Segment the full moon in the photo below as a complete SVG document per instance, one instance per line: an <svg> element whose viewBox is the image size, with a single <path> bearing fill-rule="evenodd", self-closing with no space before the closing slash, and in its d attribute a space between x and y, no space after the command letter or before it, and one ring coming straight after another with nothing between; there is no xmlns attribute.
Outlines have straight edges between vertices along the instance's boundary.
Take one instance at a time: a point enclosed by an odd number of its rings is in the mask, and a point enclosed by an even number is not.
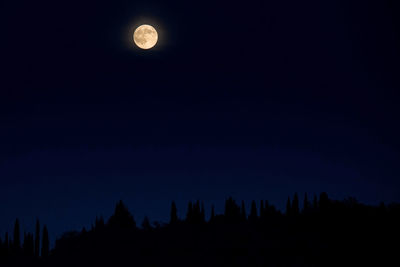
<svg viewBox="0 0 400 267"><path fill-rule="evenodd" d="M158 40L158 34L154 27L150 25L145 24L138 27L135 31L133 37L134 37L134 41L137 46L142 49L148 49L153 48L156 44Z"/></svg>

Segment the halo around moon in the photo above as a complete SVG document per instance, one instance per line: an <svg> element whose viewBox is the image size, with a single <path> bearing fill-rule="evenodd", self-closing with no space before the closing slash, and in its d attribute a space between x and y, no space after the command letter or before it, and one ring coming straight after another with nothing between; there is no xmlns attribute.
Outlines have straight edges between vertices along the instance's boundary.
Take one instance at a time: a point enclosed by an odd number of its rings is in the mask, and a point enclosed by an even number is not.
<svg viewBox="0 0 400 267"><path fill-rule="evenodd" d="M145 24L140 26L135 30L135 31L133 35L134 42L139 48L144 49L150 49L154 47L157 43L158 39L158 34L154 27L150 25Z"/></svg>

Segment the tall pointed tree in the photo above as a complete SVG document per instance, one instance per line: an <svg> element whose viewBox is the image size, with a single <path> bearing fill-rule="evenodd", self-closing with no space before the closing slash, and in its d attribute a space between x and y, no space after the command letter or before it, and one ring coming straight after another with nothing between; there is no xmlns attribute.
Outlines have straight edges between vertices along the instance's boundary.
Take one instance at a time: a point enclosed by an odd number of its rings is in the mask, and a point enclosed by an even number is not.
<svg viewBox="0 0 400 267"><path fill-rule="evenodd" d="M295 192L294 197L292 203L292 211L293 215L298 215L299 213L299 200L297 192L296 194Z"/></svg>
<svg viewBox="0 0 400 267"><path fill-rule="evenodd" d="M291 216L292 214L292 207L290 197L288 197L286 205L286 214L287 216Z"/></svg>
<svg viewBox="0 0 400 267"><path fill-rule="evenodd" d="M142 223L142 228L143 230L148 231L152 229L149 218L146 216L145 216Z"/></svg>
<svg viewBox="0 0 400 267"><path fill-rule="evenodd" d="M116 206L114 214L111 216L108 222L108 225L115 228L124 229L136 229L136 222L134 218L122 201L121 199Z"/></svg>
<svg viewBox="0 0 400 267"><path fill-rule="evenodd" d="M251 206L249 218L250 221L254 222L256 221L258 217L257 212L256 202L253 200L251 204Z"/></svg>
<svg viewBox="0 0 400 267"><path fill-rule="evenodd" d="M268 201L269 200L265 200L264 205L264 216L267 217L268 217L269 214L270 216L270 210L271 208Z"/></svg>
<svg viewBox="0 0 400 267"><path fill-rule="evenodd" d="M242 200L241 205L241 219L242 221L246 221L247 219L247 215L246 211L245 204L244 200Z"/></svg>
<svg viewBox="0 0 400 267"><path fill-rule="evenodd" d="M201 204L200 215L200 219L203 224L205 221L205 210L204 203L202 200Z"/></svg>
<svg viewBox="0 0 400 267"><path fill-rule="evenodd" d="M170 224L174 224L177 223L178 220L177 211L176 205L174 201L173 200L171 204L170 219Z"/></svg>
<svg viewBox="0 0 400 267"><path fill-rule="evenodd" d="M264 218L265 217L264 214L265 216L265 211L264 202L262 199L260 202L260 214L259 212L260 218Z"/></svg>
<svg viewBox="0 0 400 267"><path fill-rule="evenodd" d="M322 192L320 195L319 202L318 204L320 209L325 211L328 206L330 201L328 197L328 194L326 192Z"/></svg>
<svg viewBox="0 0 400 267"><path fill-rule="evenodd" d="M213 204L211 207L211 211L210 220L211 222L214 221L215 217L215 208Z"/></svg>
<svg viewBox="0 0 400 267"><path fill-rule="evenodd" d="M100 230L104 228L105 224L103 216L100 216L98 219L96 216L95 229L96 230Z"/></svg>
<svg viewBox="0 0 400 267"><path fill-rule="evenodd" d="M23 247L23 251L25 255L25 256L29 257L33 257L34 255L34 242L33 235L29 233L24 233L24 240Z"/></svg>
<svg viewBox="0 0 400 267"><path fill-rule="evenodd" d="M194 205L193 208L193 220L195 223L199 223L201 220L201 213L200 202L201 201L197 200Z"/></svg>
<svg viewBox="0 0 400 267"><path fill-rule="evenodd" d="M314 194L313 203L313 210L316 210L314 211L318 210L318 199L316 194Z"/></svg>
<svg viewBox="0 0 400 267"><path fill-rule="evenodd" d="M186 221L190 223L193 221L193 205L191 201L189 201L188 206L187 214L186 217Z"/></svg>
<svg viewBox="0 0 400 267"><path fill-rule="evenodd" d="M41 256L44 258L48 257L50 249L49 238L47 227L48 226L44 225L43 230L42 245L41 252Z"/></svg>
<svg viewBox="0 0 400 267"><path fill-rule="evenodd" d="M310 203L309 203L307 194L306 192L304 196L303 209L303 213L308 213L310 207Z"/></svg>
<svg viewBox="0 0 400 267"><path fill-rule="evenodd" d="M227 222L232 223L236 223L240 221L241 215L240 210L240 206L237 205L235 201L232 197L229 197L225 202L225 211L224 215Z"/></svg>
<svg viewBox="0 0 400 267"><path fill-rule="evenodd" d="M27 248L26 247L28 243L27 240L27 236L26 232L24 232L23 239L22 248L24 253L28 252L27 251Z"/></svg>
<svg viewBox="0 0 400 267"><path fill-rule="evenodd" d="M40 223L38 219L37 219L36 223L35 240L35 257L37 257L37 259L40 255Z"/></svg>
<svg viewBox="0 0 400 267"><path fill-rule="evenodd" d="M20 220L16 219L14 227L14 233L13 246L15 250L19 250L21 248L20 231L20 226L19 221Z"/></svg>
<svg viewBox="0 0 400 267"><path fill-rule="evenodd" d="M28 254L30 257L34 257L35 253L34 248L34 237L32 233L29 233L29 237L28 241L29 239L28 245L29 243L28 248Z"/></svg>
<svg viewBox="0 0 400 267"><path fill-rule="evenodd" d="M10 245L9 244L9 236L7 231L5 234L4 248L5 246L6 253L8 253Z"/></svg>

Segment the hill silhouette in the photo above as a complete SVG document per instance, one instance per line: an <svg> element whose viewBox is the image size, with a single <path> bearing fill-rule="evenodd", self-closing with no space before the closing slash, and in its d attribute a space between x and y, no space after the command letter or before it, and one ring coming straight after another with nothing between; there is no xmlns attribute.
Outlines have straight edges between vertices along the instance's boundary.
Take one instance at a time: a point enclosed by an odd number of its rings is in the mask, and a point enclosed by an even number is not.
<svg viewBox="0 0 400 267"><path fill-rule="evenodd" d="M373 206L365 205L351 198L341 201L331 200L325 192L318 197L314 196L311 202L306 194L300 207L300 198L298 194L288 198L286 211L282 213L267 201L252 202L250 212L246 212L244 202L239 203L231 198L226 199L224 214L215 214L214 207L210 208L210 219L206 221L206 209L201 201L189 202L185 218L178 218L176 205L172 201L169 222L164 224L150 222L146 216L140 227L122 201L118 202L114 213L106 223L102 217L96 219L91 229L64 233L56 242L55 246L50 252L48 231L46 225L42 229L38 220L35 234L24 233L22 243L19 223L16 219L12 240L8 232L0 244L0 265L5 266L344 266L361 266L365 265L390 266L397 261L400 235L400 205L396 204Z"/></svg>

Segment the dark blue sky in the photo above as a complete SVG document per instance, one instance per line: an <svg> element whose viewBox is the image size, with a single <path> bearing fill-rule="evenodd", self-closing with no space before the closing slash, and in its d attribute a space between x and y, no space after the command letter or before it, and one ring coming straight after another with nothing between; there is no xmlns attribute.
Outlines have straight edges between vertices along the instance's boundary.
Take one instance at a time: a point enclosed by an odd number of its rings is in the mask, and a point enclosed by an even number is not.
<svg viewBox="0 0 400 267"><path fill-rule="evenodd" d="M400 38L399 5L395 0L375 1L273 1L217 2L213 1L187 2L121 1L39 1L10 1L1 3L1 24L0 157L0 233L11 230L15 218L20 217L26 230L31 230L36 216L48 225L53 238L64 231L89 226L97 214L109 217L117 200L124 199L139 221L147 214L153 220L167 220L171 201L176 200L182 217L188 200L203 199L208 207L213 203L222 211L224 199L230 195L246 201L268 199L281 209L287 197L295 192L314 194L325 190L334 198L353 196L366 203L399 201L400 148L398 123ZM153 24L160 32L160 42L154 50L140 51L128 43L134 26L141 23Z"/></svg>

